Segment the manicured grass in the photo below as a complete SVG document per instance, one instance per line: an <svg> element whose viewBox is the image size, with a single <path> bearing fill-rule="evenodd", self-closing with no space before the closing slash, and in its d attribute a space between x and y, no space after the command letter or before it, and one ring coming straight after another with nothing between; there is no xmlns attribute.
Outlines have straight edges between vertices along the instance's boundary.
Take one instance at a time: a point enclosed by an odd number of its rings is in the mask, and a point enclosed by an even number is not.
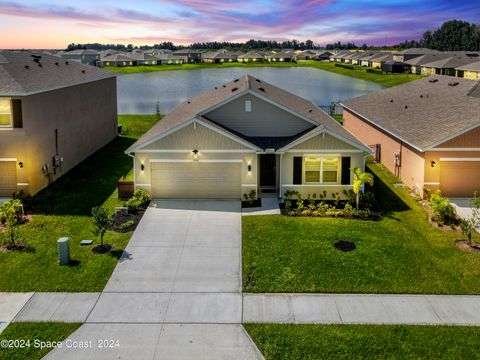
<svg viewBox="0 0 480 360"><path fill-rule="evenodd" d="M247 324L245 327L267 360L329 359L480 359L480 354L478 350L480 343L480 327L418 326L362 325L296 325L274 324Z"/></svg>
<svg viewBox="0 0 480 360"><path fill-rule="evenodd" d="M411 74L381 74L367 73L364 68L353 70L337 67L334 63L322 61L303 61L296 63L291 62L277 63L242 63L204 64L166 65L148 66L120 67L106 67L105 69L121 74L144 72L166 71L177 70L187 70L205 68L248 67L311 67L344 75L376 83L388 87L399 85L405 83L421 78L423 76Z"/></svg>
<svg viewBox="0 0 480 360"><path fill-rule="evenodd" d="M53 349L51 348L45 348L41 349L40 342L61 342L77 329L82 324L76 323L14 323L9 325L0 335L0 341L5 340L25 340L24 344L30 340L30 346L26 346L22 348L14 347L12 348L0 347L0 360L21 360L26 359L33 360L40 359ZM38 342L34 343L36 339Z"/></svg>
<svg viewBox="0 0 480 360"><path fill-rule="evenodd" d="M139 115L140 116L120 116L119 120L123 127L128 130L126 136L120 136L63 176L53 184L36 195L35 199L34 215L31 222L20 227L19 239L28 245L29 250L4 253L0 253L0 291L102 291L132 233L117 233L109 230L105 237L105 242L113 245L113 251L102 255L93 253L91 246L81 247L79 243L84 239L94 239L94 244L99 242L92 234L91 211L92 207L102 205L108 207L113 213L113 208L123 203L118 199L117 182L121 176L127 176L132 170L132 158L124 154L124 150L134 142L141 134L158 121L156 117ZM58 266L57 261L56 240L63 236L69 236L72 262L69 266Z"/></svg>
<svg viewBox="0 0 480 360"><path fill-rule="evenodd" d="M368 166L375 176L375 191L378 204L384 215L380 221L366 221L349 219L290 217L280 215L243 217L243 284L245 292L318 292L341 293L421 293L444 294L480 294L480 253L471 253L458 249L453 242L461 238L461 234L439 230L427 222L426 215L422 208L406 190L392 187L398 180L381 165L373 164ZM333 247L333 243L339 240L354 241L358 249L351 252L340 252ZM476 235L477 243L480 238Z"/></svg>

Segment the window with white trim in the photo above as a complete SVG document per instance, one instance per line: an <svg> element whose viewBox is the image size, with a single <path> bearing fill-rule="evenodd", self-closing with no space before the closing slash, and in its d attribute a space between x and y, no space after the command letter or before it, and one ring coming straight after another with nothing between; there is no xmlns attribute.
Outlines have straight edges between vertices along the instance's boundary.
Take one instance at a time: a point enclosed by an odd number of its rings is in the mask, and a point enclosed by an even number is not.
<svg viewBox="0 0 480 360"><path fill-rule="evenodd" d="M246 100L245 103L245 112L251 112L252 110L252 101L250 100Z"/></svg>
<svg viewBox="0 0 480 360"><path fill-rule="evenodd" d="M304 181L306 184L325 183L338 183L339 177L339 165L340 161L338 156L306 156L304 162L305 162L304 171Z"/></svg>
<svg viewBox="0 0 480 360"><path fill-rule="evenodd" d="M11 103L10 99L0 99L0 127L12 127L12 112Z"/></svg>

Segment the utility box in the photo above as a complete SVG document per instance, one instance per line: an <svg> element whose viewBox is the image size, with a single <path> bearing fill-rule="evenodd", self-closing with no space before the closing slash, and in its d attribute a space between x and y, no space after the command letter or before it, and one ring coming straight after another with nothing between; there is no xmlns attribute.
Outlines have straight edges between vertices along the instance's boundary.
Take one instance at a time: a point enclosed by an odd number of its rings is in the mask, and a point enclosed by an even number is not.
<svg viewBox="0 0 480 360"><path fill-rule="evenodd" d="M60 265L65 265L69 264L70 260L70 239L67 237L62 237L57 240L58 254L58 261Z"/></svg>

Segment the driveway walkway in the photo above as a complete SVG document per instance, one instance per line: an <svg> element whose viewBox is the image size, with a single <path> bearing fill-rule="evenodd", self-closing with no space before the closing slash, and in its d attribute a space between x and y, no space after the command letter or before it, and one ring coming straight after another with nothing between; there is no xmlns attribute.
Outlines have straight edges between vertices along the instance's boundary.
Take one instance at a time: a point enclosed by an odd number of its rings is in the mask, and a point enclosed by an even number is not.
<svg viewBox="0 0 480 360"><path fill-rule="evenodd" d="M48 359L262 359L261 355L242 326L241 261L241 210L239 201L157 201L146 212L130 241L120 261L86 321L70 338L74 340L92 340L93 348L72 350L67 348L57 349L46 355ZM119 340L120 348L100 349L96 346L98 339Z"/></svg>

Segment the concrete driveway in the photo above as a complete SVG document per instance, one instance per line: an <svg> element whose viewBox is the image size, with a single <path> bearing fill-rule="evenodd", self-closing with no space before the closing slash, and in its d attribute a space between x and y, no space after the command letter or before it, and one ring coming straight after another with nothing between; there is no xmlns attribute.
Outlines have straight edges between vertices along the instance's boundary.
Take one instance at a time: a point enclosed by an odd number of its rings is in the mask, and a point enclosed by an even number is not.
<svg viewBox="0 0 480 360"><path fill-rule="evenodd" d="M106 292L216 292L241 293L241 206L239 201L212 201L186 200L168 201L154 201L154 207L148 208L127 247L124 255L115 269L105 289Z"/></svg>

